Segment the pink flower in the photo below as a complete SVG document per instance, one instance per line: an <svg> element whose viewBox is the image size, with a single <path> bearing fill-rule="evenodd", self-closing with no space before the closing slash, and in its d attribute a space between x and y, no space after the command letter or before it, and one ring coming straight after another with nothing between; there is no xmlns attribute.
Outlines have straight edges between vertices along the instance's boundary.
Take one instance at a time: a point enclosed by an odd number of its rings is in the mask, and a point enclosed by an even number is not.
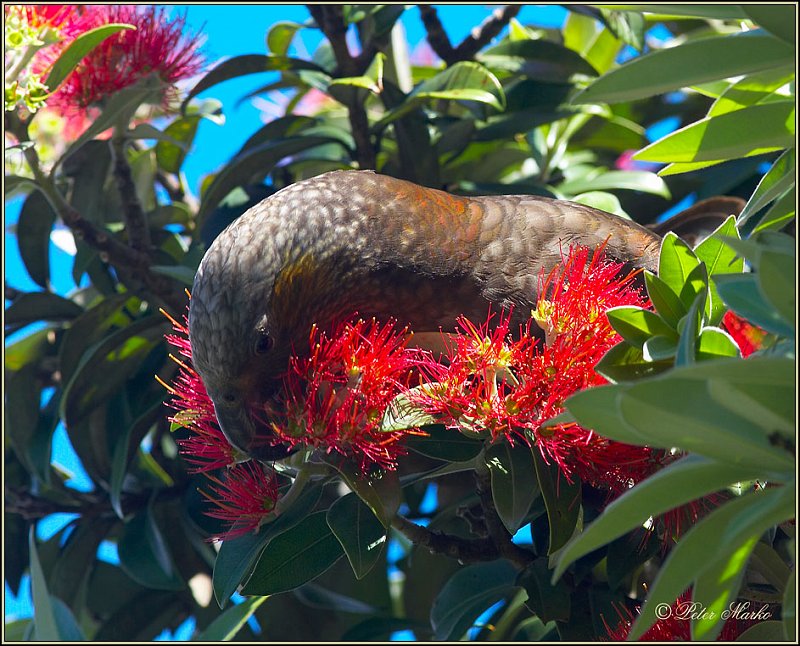
<svg viewBox="0 0 800 646"><path fill-rule="evenodd" d="M367 472L374 465L388 469L396 468L397 457L405 452L400 441L413 430L382 432L381 425L385 411L395 397L409 388L417 353L407 348L407 329L396 330L393 322L383 325L374 320L343 324L329 337L312 327L309 346L312 350L308 357L290 359L289 370L284 382L284 422L274 422L275 410L264 410L279 441L294 446L319 447L330 453L334 451L359 461L363 472Z"/></svg>
<svg viewBox="0 0 800 646"><path fill-rule="evenodd" d="M160 96L163 103L170 98L173 85L200 72L205 62L199 53L196 36L184 36L185 17L168 18L164 9L151 5L87 5L79 8L74 6L72 24L82 32L110 23L132 24L136 30L125 30L109 37L83 59L49 100L49 105L66 112L83 113L92 106L98 105L121 90L131 86L150 75L156 75L164 85ZM58 48L49 48L47 57L43 58L41 65L51 64L69 43L66 39Z"/></svg>

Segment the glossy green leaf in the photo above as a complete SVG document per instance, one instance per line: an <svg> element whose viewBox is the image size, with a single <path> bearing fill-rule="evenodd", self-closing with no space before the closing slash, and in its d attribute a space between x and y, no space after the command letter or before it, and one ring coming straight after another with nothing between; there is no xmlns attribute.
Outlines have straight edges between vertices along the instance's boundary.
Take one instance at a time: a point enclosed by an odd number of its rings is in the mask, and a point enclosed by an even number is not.
<svg viewBox="0 0 800 646"><path fill-rule="evenodd" d="M796 5L790 4L777 4L759 3L742 5L742 9L753 22L775 36L793 46L797 46L796 29L798 17Z"/></svg>
<svg viewBox="0 0 800 646"><path fill-rule="evenodd" d="M658 50L633 59L604 75L575 97L574 102L593 103L599 102L614 103L644 98L697 84L759 71L781 65L791 64L795 57L793 47L768 34L751 32L742 34L710 37L687 42L675 47Z"/></svg>
<svg viewBox="0 0 800 646"><path fill-rule="evenodd" d="M41 395L37 378L38 367L34 364L28 364L8 376L5 383L7 401L14 403L4 407L4 414L6 437L21 463L25 465L26 469L33 474L43 474L42 470L37 467L37 462L32 452L32 448L40 419L40 401ZM46 458L46 463L49 462L49 454Z"/></svg>
<svg viewBox="0 0 800 646"><path fill-rule="evenodd" d="M737 357L741 355L738 346L730 335L719 328L713 327L704 327L701 331L697 342L696 351L698 360L703 360L714 359L724 357Z"/></svg>
<svg viewBox="0 0 800 646"><path fill-rule="evenodd" d="M711 459L695 455L688 455L660 470L613 501L604 509L603 513L580 534L575 536L565 547L559 555L554 575L554 580L561 576L569 565L583 556L619 538L632 530L642 526L651 517L657 517L670 510L723 489L731 484L753 476L759 472L718 463Z"/></svg>
<svg viewBox="0 0 800 646"><path fill-rule="evenodd" d="M367 505L355 494L349 494L340 498L332 504L327 513L327 523L344 550L357 579L362 579L377 563L387 539L386 529Z"/></svg>
<svg viewBox="0 0 800 646"><path fill-rule="evenodd" d="M11 371L15 371L19 370L28 363L32 363L44 356L50 346L52 345L51 336L56 329L52 326L46 326L45 328L29 334L14 342L9 344L5 348L5 360L4 364L6 369Z"/></svg>
<svg viewBox="0 0 800 646"><path fill-rule="evenodd" d="M760 289L755 275L751 274L717 276L713 279L724 303L732 310L750 322L774 334L791 338L794 334L794 328L783 319L766 299Z"/></svg>
<svg viewBox="0 0 800 646"><path fill-rule="evenodd" d="M477 456L483 448L483 443L466 437L454 429L448 429L442 426L426 426L423 430L427 433L427 437L411 437L405 442L409 449L426 456L447 461L461 462L469 460Z"/></svg>
<svg viewBox="0 0 800 646"><path fill-rule="evenodd" d="M719 236L739 237L735 216L731 216L695 248L694 252L698 259L704 262L710 277L725 274L738 274L742 272L744 266L743 259L736 254L730 247L721 240ZM725 308L714 281L708 283L709 291L709 300L707 308L707 317L710 325L718 325L725 312Z"/></svg>
<svg viewBox="0 0 800 646"><path fill-rule="evenodd" d="M330 137L310 136L298 136L274 141L270 141L251 149L246 153L234 159L217 174L202 196L202 201L197 217L197 227L202 228L206 218L233 189L264 177L269 174L277 163L285 158L321 145L340 142Z"/></svg>
<svg viewBox="0 0 800 646"><path fill-rule="evenodd" d="M753 536L738 548L720 558L714 559L695 580L692 590L692 601L699 603L704 612L699 616L691 619L691 639L698 641L716 641L724 625L727 615L731 609L731 602L735 601L747 568L747 562L754 547L758 540L758 536Z"/></svg>
<svg viewBox="0 0 800 646"><path fill-rule="evenodd" d="M203 77L192 89L184 100L182 106L184 112L189 101L202 92L222 82L247 75L271 71L293 71L308 70L318 72L326 72L323 68L312 62L280 55L245 54L233 57L221 62Z"/></svg>
<svg viewBox="0 0 800 646"><path fill-rule="evenodd" d="M612 10L601 7L599 10L604 24L612 33L624 43L634 48L637 52L641 52L645 43L645 33L647 29L647 24L645 19L640 12Z"/></svg>
<svg viewBox="0 0 800 646"><path fill-rule="evenodd" d="M17 227L17 241L21 258L30 277L40 286L45 289L49 289L50 279L50 265L49 261L50 243L50 235L56 219L56 215L49 201L41 191L35 190L30 193L26 199L20 212Z"/></svg>
<svg viewBox="0 0 800 646"><path fill-rule="evenodd" d="M164 539L163 532L158 526L150 507L141 511L127 522L122 536L117 543L121 567L133 580L146 587L161 590L182 590L186 585L179 576L171 553Z"/></svg>
<svg viewBox="0 0 800 646"><path fill-rule="evenodd" d="M786 623L778 620L768 620L756 623L745 630L737 637L736 642L766 644L768 643L786 641L794 641L791 637L787 638L785 630ZM792 623L792 634L794 634L794 623ZM750 610L750 612L757 612L758 608L756 605L756 610Z"/></svg>
<svg viewBox="0 0 800 646"><path fill-rule="evenodd" d="M477 58L489 68L511 72L544 82L567 82L574 76L593 77L597 76L597 72L592 65L575 51L550 40L542 39L528 40L506 40L482 52Z"/></svg>
<svg viewBox="0 0 800 646"><path fill-rule="evenodd" d="M268 597L264 596L257 596L246 599L241 603L233 606L220 615L197 636L196 641L208 642L231 641L254 613Z"/></svg>
<svg viewBox="0 0 800 646"><path fill-rule="evenodd" d="M224 541L219 551L214 567L212 579L215 597L219 606L224 607L241 582L249 575L262 552L273 538L294 527L310 514L321 498L322 486L308 486L289 508L284 510L277 518L270 523L262 526L258 534L253 533Z"/></svg>
<svg viewBox="0 0 800 646"><path fill-rule="evenodd" d="M409 399L409 394L413 395L417 391L422 387L417 387L399 395L392 400L387 408L381 421L380 428L380 432L388 432L409 429L436 423L435 417L426 413Z"/></svg>
<svg viewBox="0 0 800 646"><path fill-rule="evenodd" d="M776 310L781 317L794 328L796 324L796 255L768 250L764 250L761 254L758 270L756 275L760 289L768 301Z"/></svg>
<svg viewBox="0 0 800 646"><path fill-rule="evenodd" d="M643 350L626 342L621 342L608 350L594 368L597 373L607 378L613 383L628 381L633 381L657 374L672 366L672 361L661 361L664 357L656 359L646 356ZM658 336L654 339L665 339L666 337ZM678 340L672 341L674 349ZM645 348L652 338L642 346ZM674 350L668 357L669 359L674 355Z"/></svg>
<svg viewBox="0 0 800 646"><path fill-rule="evenodd" d="M114 392L136 372L149 352L163 341L163 336L168 327L164 319L159 314L139 320L118 331L111 334L88 351L65 388L62 401L61 414L67 425L77 422L106 400L108 395Z"/></svg>
<svg viewBox="0 0 800 646"><path fill-rule="evenodd" d="M681 300L684 304L691 302L686 316L683 320L683 327L679 326L680 336L675 356L675 365L680 366L692 363L696 360L697 340L702 326L704 309L708 294L707 283L707 276L704 283L701 279L699 289L695 294L694 288L699 287L688 280L681 294ZM701 271L692 274L700 273L705 276L705 265L699 265L696 269ZM689 301L690 297L694 300Z"/></svg>
<svg viewBox="0 0 800 646"><path fill-rule="evenodd" d="M653 583L650 592L630 633L630 639L638 639L656 619L656 607L661 603L671 603L699 576L718 560L725 558L753 539L757 539L771 526L793 517L795 504L793 487L786 486L755 493L751 493L729 501L709 514L690 529L674 547ZM710 562L705 546L714 543L718 557Z"/></svg>
<svg viewBox="0 0 800 646"><path fill-rule="evenodd" d="M737 110L754 104L789 98L785 95L775 92L794 79L794 70L792 66L786 66L767 70L754 74L748 75L732 84L719 96L709 110L706 116L714 116Z"/></svg>
<svg viewBox="0 0 800 646"><path fill-rule="evenodd" d="M21 327L39 321L67 321L75 319L83 313L83 309L75 303L65 298L49 292L30 292L20 295L5 312L5 325L9 327Z"/></svg>
<svg viewBox="0 0 800 646"><path fill-rule="evenodd" d="M639 575L645 563L658 554L663 548L658 539L642 526L609 543L606 552L606 574L608 578L608 585L611 590L615 590L623 586L627 585Z"/></svg>
<svg viewBox="0 0 800 646"><path fill-rule="evenodd" d="M301 23L286 21L280 21L273 24L268 30L266 40L268 49L272 54L280 56L286 56L292 41L297 31L304 27Z"/></svg>
<svg viewBox="0 0 800 646"><path fill-rule="evenodd" d="M676 329L680 320L685 316L688 311L677 295L664 280L646 270L644 273L647 292L649 297L658 313L670 327Z"/></svg>
<svg viewBox="0 0 800 646"><path fill-rule="evenodd" d="M673 364L675 355L677 353L678 339L673 335L668 336L662 335L657 335L647 340L643 346L642 351L643 356L647 361L658 362L668 361L669 367Z"/></svg>
<svg viewBox="0 0 800 646"><path fill-rule="evenodd" d="M254 132L246 141L239 150L237 154L238 155L267 142L275 140L281 140L288 136L295 136L318 123L316 119L303 115L297 115L291 114L272 120Z"/></svg>
<svg viewBox="0 0 800 646"><path fill-rule="evenodd" d="M44 82L51 93L55 91L78 64L81 60L100 44L109 37L124 30L135 30L134 26L128 24L110 23L84 32L71 41L52 66Z"/></svg>
<svg viewBox="0 0 800 646"><path fill-rule="evenodd" d="M536 446L531 448L537 478L547 512L549 524L549 541L548 554L552 555L562 547L571 537L575 531L581 516L581 482L575 477L572 482L568 481L555 464L546 464Z"/></svg>
<svg viewBox="0 0 800 646"><path fill-rule="evenodd" d="M347 595L337 593L330 590L317 583L312 582L304 585L294 591L293 596L309 606L322 609L357 614L376 614L380 611L374 606Z"/></svg>
<svg viewBox="0 0 800 646"><path fill-rule="evenodd" d="M431 624L434 630L434 639L441 641L449 641L458 640L470 628L477 617L494 603L514 591L516 585L517 569L505 559L471 565L459 569L447 582L437 596L431 609Z"/></svg>
<svg viewBox="0 0 800 646"><path fill-rule="evenodd" d="M25 194L30 192L37 187L36 182L31 178L17 175L5 174L3 184L4 195L7 200L20 194Z"/></svg>
<svg viewBox="0 0 800 646"><path fill-rule="evenodd" d="M194 139L201 117L196 115L176 118L163 132L170 139L158 141L156 145L156 160L159 167L168 173L178 173L181 168Z"/></svg>
<svg viewBox="0 0 800 646"><path fill-rule="evenodd" d="M589 206L629 219L630 217L622 208L620 201L614 194L601 191L590 191L585 193L581 193L572 197L570 201Z"/></svg>
<svg viewBox="0 0 800 646"><path fill-rule="evenodd" d="M620 189L627 189L661 196L667 199L671 197L669 189L663 179L654 173L646 171L608 171L590 178L580 178L558 184L558 190L566 194L575 194L590 191L596 191Z"/></svg>
<svg viewBox="0 0 800 646"><path fill-rule="evenodd" d="M496 510L506 528L512 536L523 524L534 501L540 494L539 488L530 450L527 446L521 445L513 447L504 442L489 447L486 452L485 461L490 471L492 496Z"/></svg>
<svg viewBox="0 0 800 646"><path fill-rule="evenodd" d="M340 474L349 488L369 507L384 527L388 528L399 507L401 494L399 478L395 471L380 471L367 475L363 474L360 467L353 462L336 457L330 461Z"/></svg>
<svg viewBox="0 0 800 646"><path fill-rule="evenodd" d="M668 337L677 337L675 330L665 323L663 319L653 312L634 306L621 306L608 309L606 313L613 328L628 342L640 349L651 336L661 335Z"/></svg>
<svg viewBox="0 0 800 646"><path fill-rule="evenodd" d="M796 190L794 186L782 195L773 205L761 219L753 231L755 233L766 230L774 229L779 230L785 228L796 216Z"/></svg>
<svg viewBox="0 0 800 646"><path fill-rule="evenodd" d="M776 101L776 102L750 106L734 112L698 120L656 141L635 154L634 159L658 162L693 162L718 161L756 155L793 146L795 141L795 101Z"/></svg>
<svg viewBox="0 0 800 646"><path fill-rule="evenodd" d="M149 268L155 273L170 277L189 288L193 285L196 269L182 265L154 265Z"/></svg>
<svg viewBox="0 0 800 646"><path fill-rule="evenodd" d="M603 6L608 8L622 10L637 11L662 16L668 16L676 18L687 18L691 17L720 19L745 19L747 15L740 5L729 5L720 3L710 4L669 4L647 3L645 4L604 4Z"/></svg>
<svg viewBox="0 0 800 646"><path fill-rule="evenodd" d="M328 525L326 519L326 512L320 511L307 516L292 528L277 536L270 542L269 548L262 553L251 576L247 581L241 593L247 595L269 595L291 590L315 578L330 568L343 554L342 547Z"/></svg>
<svg viewBox="0 0 800 646"><path fill-rule="evenodd" d="M612 439L634 445L644 445L648 443L647 436L625 422L621 417L618 410L617 400L621 387L614 385L608 385L591 388L578 392L569 397L565 403L566 408L578 423L596 430L601 434L606 434L608 428L613 428L615 433Z"/></svg>
<svg viewBox="0 0 800 646"><path fill-rule="evenodd" d="M536 560L521 573L517 579L517 584L525 589L528 597L524 604L545 623L552 621L568 621L570 617L570 589L562 580L552 583L552 573L548 567L546 559L542 558Z"/></svg>

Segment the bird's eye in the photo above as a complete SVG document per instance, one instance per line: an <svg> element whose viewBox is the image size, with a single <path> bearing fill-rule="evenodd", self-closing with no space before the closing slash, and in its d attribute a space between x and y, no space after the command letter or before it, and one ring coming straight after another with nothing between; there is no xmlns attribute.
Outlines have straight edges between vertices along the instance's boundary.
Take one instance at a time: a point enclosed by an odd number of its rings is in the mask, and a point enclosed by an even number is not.
<svg viewBox="0 0 800 646"><path fill-rule="evenodd" d="M273 346L273 339L265 332L261 332L258 336L255 343L254 350L257 355L262 355L267 353Z"/></svg>

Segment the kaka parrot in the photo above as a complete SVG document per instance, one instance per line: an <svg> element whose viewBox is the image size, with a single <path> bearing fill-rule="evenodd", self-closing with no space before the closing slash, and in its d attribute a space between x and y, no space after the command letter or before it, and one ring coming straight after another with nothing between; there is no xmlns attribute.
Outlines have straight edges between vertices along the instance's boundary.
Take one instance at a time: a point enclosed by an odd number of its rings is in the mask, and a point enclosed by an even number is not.
<svg viewBox="0 0 800 646"><path fill-rule="evenodd" d="M362 316L390 317L420 333L451 328L459 314L476 320L485 317L489 304L514 307L522 319L536 306L539 274L554 267L572 242L593 247L607 240L606 252L615 259L656 271L661 237L642 226L585 205L529 195L461 197L369 171L334 171L288 186L254 206L228 226L209 247L195 276L188 319L193 363L212 400L221 429L231 445L249 455L268 460L286 456L286 449L262 442L271 432L251 416L252 406L276 395L291 354L306 348L312 323L323 329L357 311Z"/></svg>

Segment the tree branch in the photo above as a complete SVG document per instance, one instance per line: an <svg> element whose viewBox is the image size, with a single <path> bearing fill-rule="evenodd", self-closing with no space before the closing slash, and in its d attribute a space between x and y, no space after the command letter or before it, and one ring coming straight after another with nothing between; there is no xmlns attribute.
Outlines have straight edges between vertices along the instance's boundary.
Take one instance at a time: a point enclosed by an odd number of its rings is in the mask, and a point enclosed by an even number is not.
<svg viewBox="0 0 800 646"><path fill-rule="evenodd" d="M151 244L149 229L144 210L137 194L136 188L131 169L125 151L126 141L123 133L115 132L111 140L111 146L113 157L113 174L118 191L120 195L124 219L130 245L134 250L144 253L149 251Z"/></svg>
<svg viewBox="0 0 800 646"><path fill-rule="evenodd" d="M431 553L445 555L464 563L490 561L501 557L498 551L491 539L467 539L447 534L418 525L400 515L396 515L392 520L392 526L406 536L412 543L428 549Z"/></svg>
<svg viewBox="0 0 800 646"><path fill-rule="evenodd" d="M427 33L427 40L436 54L449 66L461 61L471 60L477 53L505 28L512 18L517 16L523 5L508 5L501 9L497 9L465 38L457 47L453 47L438 16L436 9L429 5L419 5L420 14Z"/></svg>

